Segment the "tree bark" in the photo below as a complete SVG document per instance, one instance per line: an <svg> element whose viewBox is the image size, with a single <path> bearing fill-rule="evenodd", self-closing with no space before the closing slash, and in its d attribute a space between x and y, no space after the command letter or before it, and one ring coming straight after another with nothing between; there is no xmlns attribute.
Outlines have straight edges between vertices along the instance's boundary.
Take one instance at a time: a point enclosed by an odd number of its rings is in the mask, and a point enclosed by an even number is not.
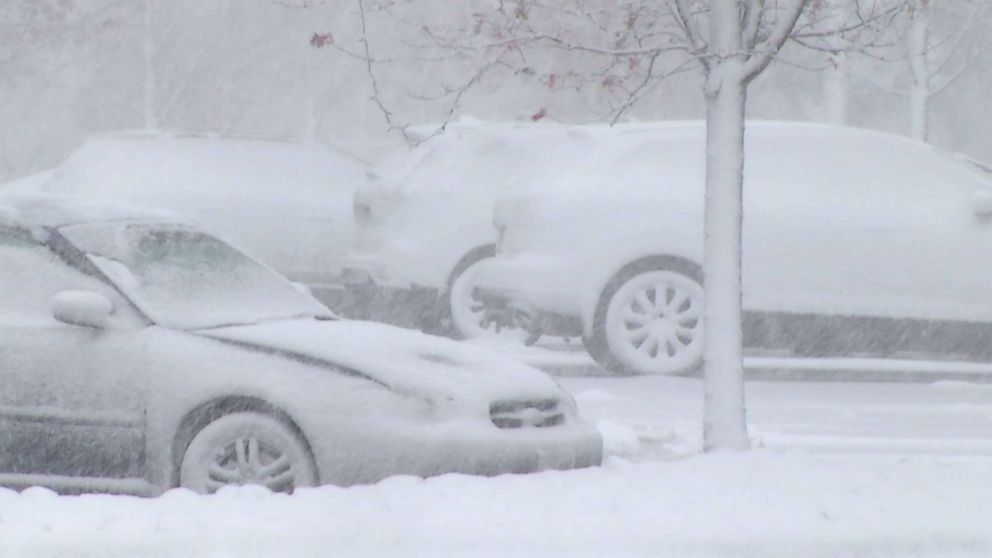
<svg viewBox="0 0 992 558"><path fill-rule="evenodd" d="M910 116L911 138L925 143L928 139L928 104L931 93L930 88L930 80L932 73L930 61L929 26L929 0L914 0L913 7L912 20L907 35L909 63L913 79L913 83L910 93Z"/></svg>
<svg viewBox="0 0 992 558"><path fill-rule="evenodd" d="M848 118L849 78L847 69L848 63L846 53L842 52L831 53L828 59L829 66L823 73L823 92L825 103L825 120L829 123L839 125L846 125Z"/></svg>
<svg viewBox="0 0 992 558"><path fill-rule="evenodd" d="M144 11L144 35L143 39L144 71L144 102L143 117L145 129L153 130L158 128L158 124L156 108L156 77L154 69L154 54L152 6L152 0L145 0Z"/></svg>
<svg viewBox="0 0 992 558"><path fill-rule="evenodd" d="M743 142L746 87L734 78L725 78L715 92L707 92L707 147L704 280L706 291L704 322L706 330L706 343L704 351L705 387L704 442L706 450L728 449L741 450L749 447L745 416L742 353L741 247L743 186Z"/></svg>
<svg viewBox="0 0 992 558"><path fill-rule="evenodd" d="M743 145L747 79L744 68L744 58L740 52L741 22L737 2L713 2L711 6L710 47L715 56L710 66L705 87L707 106L706 173L704 224L704 281L706 292L704 319L706 338L704 350L704 450L743 450L749 447L745 416L742 350L741 261L743 170L744 156Z"/></svg>
<svg viewBox="0 0 992 558"><path fill-rule="evenodd" d="M305 111L303 136L304 140L311 143L316 142L319 133L320 123L320 94L316 69L317 64L315 60L317 47L310 46L305 55L306 66L305 70L306 74L305 84L307 89L307 101L304 107Z"/></svg>
<svg viewBox="0 0 992 558"><path fill-rule="evenodd" d="M928 129L928 114L930 93L926 87L917 84L913 86L910 92L911 133L911 137L916 140L922 142L927 142L929 134Z"/></svg>

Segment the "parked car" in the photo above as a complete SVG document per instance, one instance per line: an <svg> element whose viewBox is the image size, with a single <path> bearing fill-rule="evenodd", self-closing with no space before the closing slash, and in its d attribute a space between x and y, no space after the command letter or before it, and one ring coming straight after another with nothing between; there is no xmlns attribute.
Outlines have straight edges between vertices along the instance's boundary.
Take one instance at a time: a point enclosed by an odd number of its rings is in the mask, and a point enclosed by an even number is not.
<svg viewBox="0 0 992 558"><path fill-rule="evenodd" d="M450 332L465 338L500 335L523 340L527 333L518 328L502 329L500 325L487 321L480 303L473 295L479 263L495 255L496 234L491 225L495 198L541 184L534 172L551 159L570 156L552 149L536 150L536 146L547 147L540 126L531 126L536 136L532 142L518 136L509 142L500 131L516 127L512 124L497 125L465 120L450 124L444 134L432 135L429 129L416 130L427 139L412 148L403 148L376 167L375 178L356 190L354 201L355 233L353 247L346 260L344 280L365 306L373 308L372 315L392 314L391 318L399 323Z"/></svg>
<svg viewBox="0 0 992 558"><path fill-rule="evenodd" d="M70 491L91 490L154 494L177 485L208 493L226 485L257 484L284 491L320 483L347 484L372 482L394 474L433 475L448 472L491 474L589 466L601 462L602 442L597 431L577 416L574 400L544 373L478 348L386 325L341 320L274 271L208 233L160 212L48 196L0 195L0 448L0 485L39 485Z"/></svg>
<svg viewBox="0 0 992 558"><path fill-rule="evenodd" d="M321 145L259 139L188 135L135 131L93 136L56 169L12 185L18 190L88 196L164 208L192 216L211 231L230 239L295 281L306 284L322 296L340 287L340 277L344 258L352 239L352 192L365 181L368 167L364 162L342 152Z"/></svg>
<svg viewBox="0 0 992 558"><path fill-rule="evenodd" d="M770 354L887 356L911 352L951 358L992 358L992 305L986 304L992 279L992 183L989 172L923 144L889 134L816 124L753 122L747 124L744 195L743 270L744 346ZM494 217L500 240L496 258L481 266L476 291L490 306L491 313L505 318L508 308L524 309L537 332L582 335L589 352L604 368L623 373L684 373L698 368L702 356L704 159L705 125L691 122L630 125L613 129L561 127L548 143L572 154L570 168L536 169L532 175L541 178L541 191L498 201Z"/></svg>

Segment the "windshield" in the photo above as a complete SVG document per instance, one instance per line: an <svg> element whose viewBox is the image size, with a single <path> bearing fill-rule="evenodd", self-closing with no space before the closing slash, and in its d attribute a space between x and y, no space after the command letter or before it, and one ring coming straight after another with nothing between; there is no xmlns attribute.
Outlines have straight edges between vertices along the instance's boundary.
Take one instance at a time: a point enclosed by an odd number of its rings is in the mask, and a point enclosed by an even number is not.
<svg viewBox="0 0 992 558"><path fill-rule="evenodd" d="M299 291L283 277L216 238L190 227L170 224L105 224L64 226L58 231L85 254L137 306L157 324L178 329L200 329L294 317L331 316L330 312L310 296Z"/></svg>

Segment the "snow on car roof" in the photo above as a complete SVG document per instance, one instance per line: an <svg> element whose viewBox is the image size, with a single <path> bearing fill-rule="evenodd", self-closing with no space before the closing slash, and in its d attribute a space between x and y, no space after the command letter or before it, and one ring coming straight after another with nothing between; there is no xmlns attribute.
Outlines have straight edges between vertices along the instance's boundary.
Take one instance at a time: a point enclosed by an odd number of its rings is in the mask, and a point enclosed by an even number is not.
<svg viewBox="0 0 992 558"><path fill-rule="evenodd" d="M154 221L187 222L183 218L166 211L119 203L93 200L83 198L50 194L11 192L0 193L0 226L32 230L37 228L56 227L73 224L115 221Z"/></svg>
<svg viewBox="0 0 992 558"><path fill-rule="evenodd" d="M542 120L538 122L524 121L485 121L469 117L465 117L444 126L445 131L463 132L474 135L496 135L509 132L542 135L564 133L573 137L602 137L629 136L645 132L671 134L689 132L695 134L705 132L705 120L668 120L627 122L611 125L607 123L573 124ZM786 136L804 132L814 132L818 134L840 134L849 137L854 134L896 141L915 146L921 144L903 136L869 129L815 122L798 121L750 120L746 124L747 131L761 131L763 135L781 134ZM434 136L442 136L440 124L410 127L410 131L415 137L425 140Z"/></svg>
<svg viewBox="0 0 992 558"><path fill-rule="evenodd" d="M134 200L144 204L169 206L165 202L184 195L222 197L240 196L261 197L314 190L323 191L346 190L349 196L352 190L341 186L358 185L366 180L367 163L353 156L321 144L256 138L132 131L91 136L54 171L48 190L61 193L76 193Z"/></svg>
<svg viewBox="0 0 992 558"><path fill-rule="evenodd" d="M376 174L383 179L367 188L373 191L408 191L455 192L465 190L493 189L501 192L519 187L530 188L537 185L546 190L554 183L563 188L585 186L598 188L615 182L621 169L629 179L640 169L645 178L655 169L651 153L671 157L673 142L680 142L679 153L702 153L704 149L705 121L661 121L616 124L565 124L550 122L483 122L470 118L447 124L444 133L438 133L438 126L424 126L412 129L417 136L426 139L411 149L400 150L377 166ZM943 154L935 148L889 133L820 123L756 120L747 122L746 137L779 143L787 149L799 138L814 139L823 151L844 152L878 148L905 153L912 157L928 154Z"/></svg>
<svg viewBox="0 0 992 558"><path fill-rule="evenodd" d="M212 212L210 224L223 230L217 223L241 214L229 207L235 202L254 208L266 207L274 203L284 203L290 206L323 203L330 207L337 198L348 200L337 205L347 206L350 215L350 199L355 187L367 180L368 164L352 156L319 144L250 138L130 131L92 136L55 169L9 183L2 190L77 196L166 208L201 219L204 211Z"/></svg>

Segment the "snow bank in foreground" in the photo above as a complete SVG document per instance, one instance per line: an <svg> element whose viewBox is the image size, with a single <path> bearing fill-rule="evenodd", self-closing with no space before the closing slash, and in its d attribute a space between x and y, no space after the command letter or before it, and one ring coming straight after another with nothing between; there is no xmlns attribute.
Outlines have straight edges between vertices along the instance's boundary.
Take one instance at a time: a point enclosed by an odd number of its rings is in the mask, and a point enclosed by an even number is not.
<svg viewBox="0 0 992 558"><path fill-rule="evenodd" d="M20 494L0 490L0 555L5 556L537 556L730 556L739 557L992 556L992 462L986 459L866 457L840 458L760 451L740 455L732 454L695 457L678 461L634 464L614 457L603 468L488 479L455 475L426 480L399 476L371 486L349 488L323 487L284 497L253 488L230 489L208 498L177 489L157 499L102 496L60 497L38 488Z"/></svg>

